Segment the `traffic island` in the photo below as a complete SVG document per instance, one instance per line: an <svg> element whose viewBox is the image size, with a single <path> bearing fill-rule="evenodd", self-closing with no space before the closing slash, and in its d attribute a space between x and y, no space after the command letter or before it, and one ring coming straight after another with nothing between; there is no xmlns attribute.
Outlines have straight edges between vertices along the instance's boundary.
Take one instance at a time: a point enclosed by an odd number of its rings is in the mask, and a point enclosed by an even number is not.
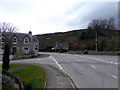
<svg viewBox="0 0 120 90"><path fill-rule="evenodd" d="M33 65L24 65L19 67L15 66L18 68L11 69L10 72L13 72L11 73L19 77L23 84L24 88L24 89L28 89L29 87L29 89L36 88L44 88L45 87L46 79L46 72L41 68L37 66ZM18 63L17 65L19 65Z"/></svg>

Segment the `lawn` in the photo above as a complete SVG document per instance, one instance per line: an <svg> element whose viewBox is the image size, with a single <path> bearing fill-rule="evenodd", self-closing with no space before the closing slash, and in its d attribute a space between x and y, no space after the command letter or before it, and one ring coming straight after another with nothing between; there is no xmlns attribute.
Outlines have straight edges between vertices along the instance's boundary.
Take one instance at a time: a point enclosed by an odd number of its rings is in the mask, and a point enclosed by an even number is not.
<svg viewBox="0 0 120 90"><path fill-rule="evenodd" d="M10 64L10 66L9 70L13 69L17 67L19 67L25 64Z"/></svg>
<svg viewBox="0 0 120 90"><path fill-rule="evenodd" d="M2 72L2 64L0 64L0 75Z"/></svg>
<svg viewBox="0 0 120 90"><path fill-rule="evenodd" d="M9 64L10 66L9 70L13 69L17 67L19 67L25 64ZM0 64L0 72L2 69L2 64Z"/></svg>
<svg viewBox="0 0 120 90"><path fill-rule="evenodd" d="M37 66L31 65L26 67L25 67L19 70L13 72L13 74L14 74L19 77L23 84L24 88L44 88L46 79L46 75L45 71L41 68Z"/></svg>

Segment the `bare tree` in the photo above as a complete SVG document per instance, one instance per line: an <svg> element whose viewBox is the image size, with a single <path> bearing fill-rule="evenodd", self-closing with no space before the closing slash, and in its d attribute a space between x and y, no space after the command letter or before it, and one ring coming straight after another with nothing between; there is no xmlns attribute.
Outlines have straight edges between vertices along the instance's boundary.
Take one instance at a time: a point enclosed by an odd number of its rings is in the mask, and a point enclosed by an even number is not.
<svg viewBox="0 0 120 90"><path fill-rule="evenodd" d="M93 21L89 23L88 28L88 29L92 30L96 30L100 29L100 20L94 19L95 20L91 20Z"/></svg>
<svg viewBox="0 0 120 90"><path fill-rule="evenodd" d="M116 29L115 24L115 18L114 17L110 17L110 18L107 23L107 29L113 30L111 29Z"/></svg>
<svg viewBox="0 0 120 90"><path fill-rule="evenodd" d="M116 27L115 22L115 18L113 17L108 18L110 19L93 19L92 22L89 23L88 28L88 29L97 30L102 30L100 29L105 30L103 29L111 30L116 29L115 25Z"/></svg>
<svg viewBox="0 0 120 90"><path fill-rule="evenodd" d="M13 33L17 32L17 28L12 24L11 23L7 23L3 22L4 23L0 23L0 32L15 32Z"/></svg>
<svg viewBox="0 0 120 90"><path fill-rule="evenodd" d="M91 20L93 21L89 23L88 28L90 30L94 30L95 32L95 37L96 39L95 38L96 48L96 53L97 55L98 42L97 37L98 39L98 31L101 30L111 30L115 29L115 21L114 17L110 17L109 19L97 19Z"/></svg>

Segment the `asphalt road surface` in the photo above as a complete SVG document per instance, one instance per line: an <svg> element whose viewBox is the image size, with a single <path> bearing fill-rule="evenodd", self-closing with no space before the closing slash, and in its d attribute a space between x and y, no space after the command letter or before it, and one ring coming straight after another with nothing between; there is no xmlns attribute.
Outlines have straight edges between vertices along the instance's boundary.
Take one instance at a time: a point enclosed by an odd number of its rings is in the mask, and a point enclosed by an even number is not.
<svg viewBox="0 0 120 90"><path fill-rule="evenodd" d="M58 68L63 71L70 76L73 80L75 84L78 88L118 88L118 56L100 55L81 55L73 54L55 53L47 53L39 52L42 54L49 54L50 56L48 57L35 59L25 60L12 61L10 62L29 63L34 63L46 65L46 64L51 65Z"/></svg>

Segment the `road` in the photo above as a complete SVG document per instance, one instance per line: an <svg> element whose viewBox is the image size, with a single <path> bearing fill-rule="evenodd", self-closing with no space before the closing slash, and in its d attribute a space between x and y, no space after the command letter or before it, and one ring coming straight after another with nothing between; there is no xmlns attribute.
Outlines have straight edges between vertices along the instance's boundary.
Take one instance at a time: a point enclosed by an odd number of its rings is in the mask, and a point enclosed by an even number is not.
<svg viewBox="0 0 120 90"><path fill-rule="evenodd" d="M78 88L118 88L118 56L99 55L82 55L72 54L54 53L45 53L43 54L48 54L51 56L44 58L42 58L27 60L28 59L24 60L12 61L10 62L29 63L35 63L51 65L58 68L68 74L73 80ZM42 54L44 53L42 52L41 52Z"/></svg>
<svg viewBox="0 0 120 90"><path fill-rule="evenodd" d="M50 65L44 65L37 63L33 63L35 64L32 63L30 64L26 64L22 66L15 68L11 70L9 70L9 72L13 72L26 67L30 65L34 65L42 67L45 71L47 75L46 76L47 78L45 87L46 89L51 88L74 88L73 84L71 82L70 84L69 77L67 76L62 72L58 69L57 69Z"/></svg>

